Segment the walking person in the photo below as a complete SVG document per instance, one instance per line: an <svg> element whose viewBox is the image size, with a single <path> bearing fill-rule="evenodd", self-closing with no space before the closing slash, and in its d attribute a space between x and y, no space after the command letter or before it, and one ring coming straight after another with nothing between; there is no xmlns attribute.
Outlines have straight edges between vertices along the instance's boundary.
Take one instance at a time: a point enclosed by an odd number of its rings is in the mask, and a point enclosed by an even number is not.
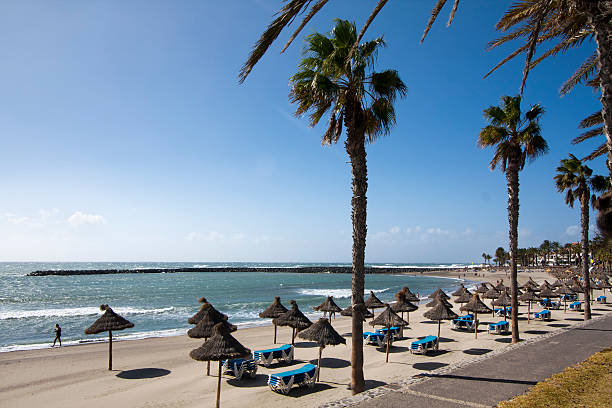
<svg viewBox="0 0 612 408"><path fill-rule="evenodd" d="M53 348L58 340L59 342L59 347L61 347L61 332L62 330L58 323L55 326L54 332L55 330L55 338L52 346Z"/></svg>

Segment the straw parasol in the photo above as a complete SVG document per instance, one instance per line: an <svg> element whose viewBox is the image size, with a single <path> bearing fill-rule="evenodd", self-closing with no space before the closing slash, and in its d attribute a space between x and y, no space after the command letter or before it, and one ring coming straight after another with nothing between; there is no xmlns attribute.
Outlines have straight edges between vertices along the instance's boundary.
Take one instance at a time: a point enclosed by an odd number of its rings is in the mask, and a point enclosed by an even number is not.
<svg viewBox="0 0 612 408"><path fill-rule="evenodd" d="M277 318L273 319L273 324L280 326L288 326L292 328L292 340L291 344L293 345L294 343L296 328L298 332L299 331L309 327L312 323L299 309L297 304L294 300L290 300L291 308L286 312Z"/></svg>
<svg viewBox="0 0 612 408"><path fill-rule="evenodd" d="M109 332L109 363L108 370L112 370L112 331L116 331L134 327L134 324L114 312L107 304L104 304L99 307L104 313L101 317L96 320L92 325L85 330L85 334L96 334L107 331Z"/></svg>
<svg viewBox="0 0 612 408"><path fill-rule="evenodd" d="M552 287L550 283L546 280L540 285L539 289L542 290L547 289L545 288L552 289Z"/></svg>
<svg viewBox="0 0 612 408"><path fill-rule="evenodd" d="M372 309L372 313L374 316L374 309L378 308L382 308L386 305L376 297L373 291L370 291L370 295L365 301L365 305L368 309Z"/></svg>
<svg viewBox="0 0 612 408"><path fill-rule="evenodd" d="M251 351L238 342L226 329L226 326L222 323L217 323L213 329L213 336L209 339L201 346L191 351L189 355L195 360L200 361L219 361L219 367L217 387L217 392L216 407L219 408L220 404L221 366L221 361L227 359L232 359L244 357L250 355Z"/></svg>
<svg viewBox="0 0 612 408"><path fill-rule="evenodd" d="M480 299L477 293L474 293L472 299L467 303L460 308L461 311L467 311L475 313L474 321L475 333L475 338L477 338L477 329L478 323L477 317L478 313L487 313L492 310L486 306Z"/></svg>
<svg viewBox="0 0 612 408"><path fill-rule="evenodd" d="M454 301L455 303L464 304L469 302L472 298L472 294L466 291L461 296L457 297Z"/></svg>
<svg viewBox="0 0 612 408"><path fill-rule="evenodd" d="M287 309L282 305L280 301L280 297L275 296L273 301L271 305L267 307L264 311L259 314L259 318L269 318L274 319L287 312ZM277 325L274 323L274 344L276 344Z"/></svg>
<svg viewBox="0 0 612 408"><path fill-rule="evenodd" d="M186 321L190 324L196 325L203 317L205 313L210 314L212 319L216 321L227 320L228 316L220 312L213 307L204 297L203 297L198 300L198 302L203 303L199 311Z"/></svg>
<svg viewBox="0 0 612 408"><path fill-rule="evenodd" d="M404 312L406 312L408 317L407 317L406 321L409 325L409 313L418 309L419 307L406 300L405 295L406 294L401 291L395 294L396 302L390 306L392 310L397 313L401 312L401 318L404 319ZM400 330L400 335L403 339L403 325Z"/></svg>
<svg viewBox="0 0 612 408"><path fill-rule="evenodd" d="M442 297L436 297L425 305L427 307L431 308L437 306L438 303L444 303L448 308L452 308L453 306L449 301Z"/></svg>
<svg viewBox="0 0 612 408"><path fill-rule="evenodd" d="M552 287L548 288L545 288L540 291L539 296L541 299L548 298L559 297L560 295L558 293L554 292Z"/></svg>
<svg viewBox="0 0 612 408"><path fill-rule="evenodd" d="M321 305L313 307L313 310L317 311L321 311L324 312L324 318L326 313L329 313L330 321L331 323L332 315L338 312L341 312L342 310L334 301L332 297L333 296L328 296L327 298Z"/></svg>
<svg viewBox="0 0 612 408"><path fill-rule="evenodd" d="M434 299L439 296L443 297L447 300L451 298L440 288L437 288L436 291L435 291L428 296L429 297L427 298Z"/></svg>
<svg viewBox="0 0 612 408"><path fill-rule="evenodd" d="M523 293L520 297L519 295L519 300L528 302L528 325L530 321L530 305L532 301L538 301L542 299L534 292L528 289L526 289L525 293Z"/></svg>
<svg viewBox="0 0 612 408"><path fill-rule="evenodd" d="M450 295L455 296L459 296L463 294L463 293L466 289L463 283L461 283L459 288Z"/></svg>
<svg viewBox="0 0 612 408"><path fill-rule="evenodd" d="M388 329L394 326L400 326L400 327L408 325L408 323L395 313L388 304L385 304L386 309L370 322L370 325L375 326L383 326ZM386 350L386 362L388 362L390 340L391 334L389 329L386 335L387 339Z"/></svg>
<svg viewBox="0 0 612 408"><path fill-rule="evenodd" d="M405 288L404 286L400 292L404 292L404 296L408 302L420 302L420 299L414 293L410 291L409 287L406 286Z"/></svg>
<svg viewBox="0 0 612 408"><path fill-rule="evenodd" d="M557 289L556 293L560 295L571 295L575 294L575 292L564 284L562 286ZM563 297L564 303L564 314L566 311L566 297Z"/></svg>
<svg viewBox="0 0 612 408"><path fill-rule="evenodd" d="M563 285L563 282L562 282L558 279L553 283L550 285L554 288L555 288L559 287Z"/></svg>
<svg viewBox="0 0 612 408"><path fill-rule="evenodd" d="M318 365L319 369L317 373L316 381L319 381L319 377L321 365L321 357L322 349L329 345L333 345L346 344L346 340L334 329L327 318L320 318L319 320L306 329L305 329L298 333L298 337L315 342L319 345Z"/></svg>
<svg viewBox="0 0 612 408"><path fill-rule="evenodd" d="M491 287L483 296L483 298L488 299L496 299L499 297L500 293L500 292L495 289L495 287Z"/></svg>
<svg viewBox="0 0 612 408"><path fill-rule="evenodd" d="M510 305L511 304L511 300L508 296L506 291L502 291L504 292L501 292L497 299L496 299L491 302L492 306L499 306L504 307L504 320L506 320L506 314L505 307ZM494 308L493 310L493 315L494 313Z"/></svg>
<svg viewBox="0 0 612 408"><path fill-rule="evenodd" d="M440 336L440 324L441 320L450 320L454 319L459 316L454 312L442 302L439 302L436 306L431 309L423 314L423 316L429 319L438 321L438 340ZM439 339L438 342L439 345Z"/></svg>
<svg viewBox="0 0 612 408"><path fill-rule="evenodd" d="M351 317L352 315L352 305L350 305L346 308L344 309L339 313L343 316ZM362 315L363 321L368 318L373 318L374 316L371 312L364 307Z"/></svg>
<svg viewBox="0 0 612 408"><path fill-rule="evenodd" d="M486 293L489 289L484 281L482 284L477 287L476 292L477 293L481 294L481 295Z"/></svg>
<svg viewBox="0 0 612 408"><path fill-rule="evenodd" d="M500 292L504 291L508 289L503 283L503 279L499 281L497 285L494 286L495 289L499 292Z"/></svg>

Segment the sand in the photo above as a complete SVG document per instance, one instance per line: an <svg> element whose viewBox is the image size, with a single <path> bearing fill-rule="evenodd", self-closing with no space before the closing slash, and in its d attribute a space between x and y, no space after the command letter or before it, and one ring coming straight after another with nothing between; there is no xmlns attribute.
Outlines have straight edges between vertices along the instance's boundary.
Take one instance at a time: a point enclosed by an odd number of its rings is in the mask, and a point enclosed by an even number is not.
<svg viewBox="0 0 612 408"><path fill-rule="evenodd" d="M196 362L188 356L190 350L201 345L202 341L181 336L176 337L126 341L113 343L113 371L107 371L108 344L102 343L58 348L0 353L0 404L3 408L46 407L207 407L214 406L217 381L217 362L211 363L211 376L206 376L206 363ZM374 387L394 382L438 368L462 362L507 346L511 335L489 335L485 323L500 321L497 317L478 315L482 327L476 340L473 332L452 331L448 322L442 322L440 355L414 355L409 352L410 343L419 337L436 333L438 324L425 320L421 314L427 310L422 301L419 310L410 314L410 328L404 331L405 340L396 341L391 350L389 363L385 364L385 350L370 346L364 346L364 371L368 387ZM320 382L312 389L293 389L288 396L272 392L267 385L267 374L296 368L305 362L316 361L318 350L315 344L296 339L295 360L292 365L276 364L269 368L260 366L256 378L237 381L232 376L223 376L221 386L221 405L225 407L263 406L270 407L315 407L323 403L351 395L347 386L350 380L350 338L347 336L347 345L324 348ZM529 339L582 321L582 313L574 312L552 311L553 321L526 321L526 306L521 306L520 327L522 339ZM272 347L272 325L238 330L234 335L243 344L253 350ZM486 277L477 276L471 271L467 273L466 279L493 281L504 277L504 284L510 285L505 271L485 273ZM519 284L524 283L530 275L540 284L545 278L551 282L555 279L542 270L519 274ZM339 318L332 323L343 336L350 335L350 318ZM278 342L290 343L292 331L288 328L278 328ZM612 309L594 304L594 314L609 313ZM435 274L457 277L458 271ZM453 309L460 314L458 305ZM596 290L596 297L603 292Z"/></svg>

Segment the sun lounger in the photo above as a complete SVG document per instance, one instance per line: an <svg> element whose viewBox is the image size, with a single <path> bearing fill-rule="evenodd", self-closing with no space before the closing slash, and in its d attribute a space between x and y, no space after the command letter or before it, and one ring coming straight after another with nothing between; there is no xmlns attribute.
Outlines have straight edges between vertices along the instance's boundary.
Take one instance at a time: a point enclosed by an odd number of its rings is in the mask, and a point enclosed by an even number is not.
<svg viewBox="0 0 612 408"><path fill-rule="evenodd" d="M411 343L410 352L418 354L424 354L431 350L436 350L438 343L438 336L426 336L425 338L415 341Z"/></svg>
<svg viewBox="0 0 612 408"><path fill-rule="evenodd" d="M370 344L375 345L379 347L381 347L386 344L387 338L386 334L371 332L364 332L363 334L363 338L366 344ZM389 338L389 342L392 343L394 338L393 335Z"/></svg>
<svg viewBox="0 0 612 408"><path fill-rule="evenodd" d="M384 328L376 330L376 333L382 334L384 335L388 333L386 332L390 332L392 336L392 338L398 338L400 334L400 327L393 327L389 328Z"/></svg>
<svg viewBox="0 0 612 408"><path fill-rule="evenodd" d="M563 294L560 299L563 300L568 301L572 301L577 300L577 295L575 294Z"/></svg>
<svg viewBox="0 0 612 408"><path fill-rule="evenodd" d="M242 378L243 374L247 374L251 378L255 378L257 371L257 365L255 360L251 359L233 359L231 360L224 360L222 363L222 369L224 374L231 374L235 376L239 380Z"/></svg>
<svg viewBox="0 0 612 408"><path fill-rule="evenodd" d="M460 318L456 318L458 319L453 319L451 322L451 326L453 329L460 330L474 330L474 324L478 324L478 321L471 320Z"/></svg>
<svg viewBox="0 0 612 408"><path fill-rule="evenodd" d="M569 309L572 310L578 311L582 311L582 309L581 302L577 301L575 302L574 302L569 305Z"/></svg>
<svg viewBox="0 0 612 408"><path fill-rule="evenodd" d="M548 310L545 309L541 311L534 313L534 318L538 320L550 320L551 318L551 312Z"/></svg>
<svg viewBox="0 0 612 408"><path fill-rule="evenodd" d="M306 386L311 387L314 385L318 367L312 364L307 364L297 369L278 373L270 374L268 380L268 384L271 390L287 395L293 386Z"/></svg>
<svg viewBox="0 0 612 408"><path fill-rule="evenodd" d="M498 316L502 316L507 315L506 309L504 308L495 308L494 311L495 315Z"/></svg>
<svg viewBox="0 0 612 408"><path fill-rule="evenodd" d="M259 364L263 364L267 367L271 365L273 359L276 359L278 361L283 361L289 363L293 360L294 354L294 346L287 344L276 348L264 350L253 351L254 360Z"/></svg>
<svg viewBox="0 0 612 408"><path fill-rule="evenodd" d="M540 306L550 309L554 309L556 310L560 309L562 303L555 301L550 300L552 299L546 298L539 302Z"/></svg>
<svg viewBox="0 0 612 408"><path fill-rule="evenodd" d="M501 322L494 323L490 323L488 326L488 332L491 334L500 334L507 333L509 330L509 323L506 321L499 321Z"/></svg>
<svg viewBox="0 0 612 408"><path fill-rule="evenodd" d="M606 296L602 296L604 295L597 297L596 301L599 303L605 304L607 299Z"/></svg>

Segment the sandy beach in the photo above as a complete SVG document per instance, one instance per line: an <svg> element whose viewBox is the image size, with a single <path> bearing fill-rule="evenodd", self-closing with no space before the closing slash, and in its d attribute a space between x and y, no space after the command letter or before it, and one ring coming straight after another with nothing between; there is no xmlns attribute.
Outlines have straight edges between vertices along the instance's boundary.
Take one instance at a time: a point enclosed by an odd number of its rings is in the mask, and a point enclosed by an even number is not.
<svg viewBox="0 0 612 408"><path fill-rule="evenodd" d="M106 343L26 351L18 351L0 354L0 392L3 408L16 407L110 407L191 407L214 406L216 386L217 363L211 363L211 376L206 376L206 364L192 360L189 356L189 351L201 345L202 341L181 336L117 342L113 344L113 371L107 371L108 347ZM486 332L486 323L499 321L499 317L479 316L481 327L476 340L473 332L452 331L448 322L442 322L440 352L433 355L414 355L409 352L410 343L419 337L436 333L437 323L425 320L422 315L427 309L422 301L419 310L410 314L410 326L404 332L406 339L396 341L391 350L389 363L385 364L385 351L373 346L365 346L364 371L369 388L398 381L431 370L462 362L507 346L510 342L510 335L491 335ZM316 361L318 349L314 343L304 342L297 338L295 346L295 360L291 365L275 364L269 368L260 366L256 378L239 381L230 376L222 376L221 405L225 407L261 406L282 407L290 405L297 407L315 407L323 403L351 395L347 385L350 380L350 344L324 348L320 382L311 389L294 389L286 396L272 392L266 384L267 374L295 368L308 361ZM559 310L552 311L552 321L532 321L527 325L526 306L521 306L521 339L529 339L582 321L582 313ZM252 350L272 347L272 325L238 330L234 335L241 343ZM466 279L494 282L503 277L505 285L510 284L505 271L487 272L467 270ZM519 286L531 276L538 284L547 278L551 283L555 279L542 270L519 273ZM350 336L350 319L342 317L332 321L334 326L345 337ZM278 343L290 343L291 329L278 328ZM612 308L593 305L593 317L612 312ZM449 271L438 276L458 277L458 271ZM363 327L367 330L371 327L366 322ZM459 314L459 304L453 308ZM597 289L595 297L602 293Z"/></svg>

